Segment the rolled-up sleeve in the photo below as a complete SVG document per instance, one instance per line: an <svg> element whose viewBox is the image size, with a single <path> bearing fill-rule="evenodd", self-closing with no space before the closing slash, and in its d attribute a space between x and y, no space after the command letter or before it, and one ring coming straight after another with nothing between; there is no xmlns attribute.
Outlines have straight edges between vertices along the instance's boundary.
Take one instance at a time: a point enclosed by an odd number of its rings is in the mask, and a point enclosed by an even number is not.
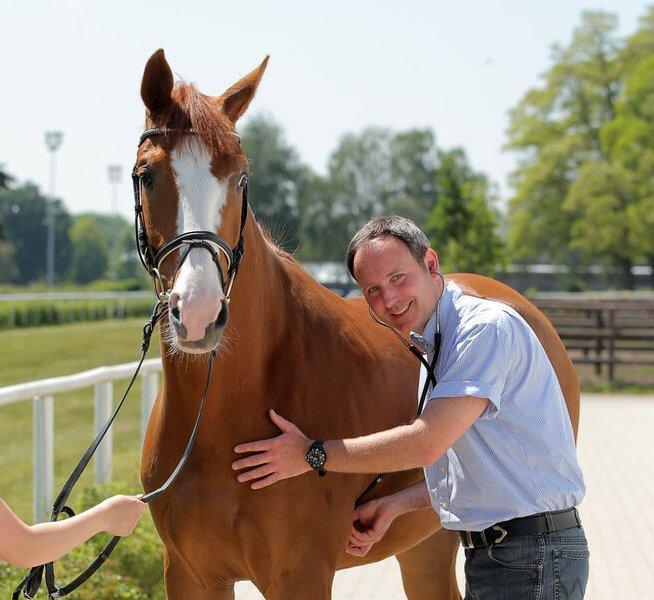
<svg viewBox="0 0 654 600"><path fill-rule="evenodd" d="M444 358L446 362L439 367L440 376L436 385L429 395L429 400L445 397L473 396L487 398L490 402L480 419L493 419L501 408L502 393L515 351L511 349L509 335L494 322L477 324L458 334L451 352Z"/></svg>

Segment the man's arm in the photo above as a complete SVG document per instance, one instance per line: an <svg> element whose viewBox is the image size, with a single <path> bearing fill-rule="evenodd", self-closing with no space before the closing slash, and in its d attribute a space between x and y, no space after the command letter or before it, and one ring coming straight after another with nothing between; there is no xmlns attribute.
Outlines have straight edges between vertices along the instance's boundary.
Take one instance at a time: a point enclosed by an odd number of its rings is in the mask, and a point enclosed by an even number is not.
<svg viewBox="0 0 654 600"><path fill-rule="evenodd" d="M433 464L482 414L489 402L486 398L463 396L465 397L438 398L428 403L422 415L412 423L377 433L352 439L326 441L324 447L328 457L324 468L329 471L353 473L387 472L403 470ZM258 489L286 478L298 475L311 470L304 458L311 442L295 425L271 411L270 417L283 433L275 438L238 445L234 450L238 453L257 453L234 462L232 466L234 470L250 469L237 477L242 482L258 479L250 487Z"/></svg>
<svg viewBox="0 0 654 600"><path fill-rule="evenodd" d="M423 508L429 507L431 503L427 486L421 481L397 493L367 502L356 508L353 523L346 550L350 554L357 556L365 556L372 546L382 538L394 520L400 515Z"/></svg>

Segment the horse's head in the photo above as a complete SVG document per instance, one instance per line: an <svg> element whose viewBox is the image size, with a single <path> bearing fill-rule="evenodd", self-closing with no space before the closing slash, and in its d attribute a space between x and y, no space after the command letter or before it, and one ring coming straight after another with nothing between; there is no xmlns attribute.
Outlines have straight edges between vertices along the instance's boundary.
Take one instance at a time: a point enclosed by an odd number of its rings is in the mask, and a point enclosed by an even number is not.
<svg viewBox="0 0 654 600"><path fill-rule="evenodd" d="M248 163L235 130L235 123L245 111L253 97L266 66L268 57L254 70L217 97L204 96L190 84L173 82L173 75L161 49L149 58L142 80L141 95L146 107L146 130L155 130L151 135L146 134L138 149L135 176L140 191L146 255L158 258L151 266L157 267L161 277L160 285L168 292L168 338L174 347L189 353L208 353L218 345L228 319L226 291L230 278L229 249L236 246L241 226L244 186ZM183 244L173 245L169 254L164 245L188 233ZM210 232L207 236L194 238L191 232ZM221 239L226 242L221 250Z"/></svg>

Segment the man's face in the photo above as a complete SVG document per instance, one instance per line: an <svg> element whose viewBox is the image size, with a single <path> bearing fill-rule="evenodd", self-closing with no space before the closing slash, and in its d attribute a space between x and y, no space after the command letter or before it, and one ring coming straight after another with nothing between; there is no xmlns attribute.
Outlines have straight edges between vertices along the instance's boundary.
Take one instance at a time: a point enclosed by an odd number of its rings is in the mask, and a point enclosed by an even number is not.
<svg viewBox="0 0 654 600"><path fill-rule="evenodd" d="M381 320L397 329L407 336L411 330L422 334L430 316L435 309L442 290L441 280L437 273L439 267L438 258L434 250L430 248L425 254L421 263L417 261L403 242L394 236L385 236L368 242L356 252L353 263L354 274L368 304L373 311Z"/></svg>

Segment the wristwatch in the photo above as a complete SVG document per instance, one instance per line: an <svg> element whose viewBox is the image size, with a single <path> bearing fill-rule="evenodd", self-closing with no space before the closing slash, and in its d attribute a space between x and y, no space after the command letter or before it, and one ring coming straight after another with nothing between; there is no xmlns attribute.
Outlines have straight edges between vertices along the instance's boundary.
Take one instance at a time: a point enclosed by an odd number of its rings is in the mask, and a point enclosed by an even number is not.
<svg viewBox="0 0 654 600"><path fill-rule="evenodd" d="M312 443L305 456L306 460L310 467L318 472L319 476L323 476L327 474L324 468L327 458L326 452L323 447L324 441L317 440Z"/></svg>

